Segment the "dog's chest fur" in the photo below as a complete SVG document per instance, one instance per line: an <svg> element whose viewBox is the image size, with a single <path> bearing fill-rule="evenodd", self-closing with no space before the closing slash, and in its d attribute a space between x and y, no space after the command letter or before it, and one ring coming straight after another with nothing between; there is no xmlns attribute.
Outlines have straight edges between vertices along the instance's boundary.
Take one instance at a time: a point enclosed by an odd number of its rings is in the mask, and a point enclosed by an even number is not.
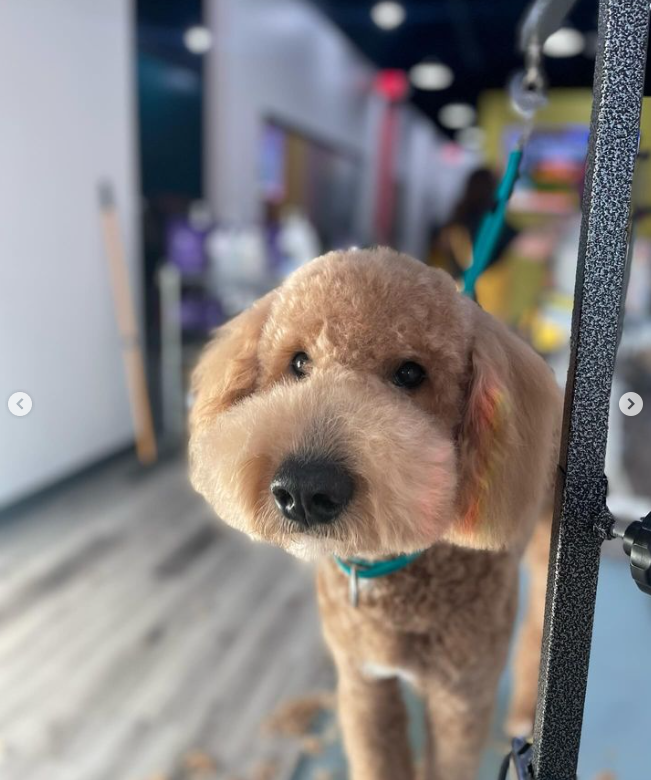
<svg viewBox="0 0 651 780"><path fill-rule="evenodd" d="M425 676L444 678L452 682L463 677L468 683L476 675L480 678L487 666L495 666L496 658L506 654L517 603L517 558L514 554L473 551L445 544L437 544L406 569L368 582L360 590L358 607L350 605L347 577L330 561L324 561L319 568L318 592L325 636L335 655L343 652L366 676L379 678L396 675L417 683Z"/></svg>

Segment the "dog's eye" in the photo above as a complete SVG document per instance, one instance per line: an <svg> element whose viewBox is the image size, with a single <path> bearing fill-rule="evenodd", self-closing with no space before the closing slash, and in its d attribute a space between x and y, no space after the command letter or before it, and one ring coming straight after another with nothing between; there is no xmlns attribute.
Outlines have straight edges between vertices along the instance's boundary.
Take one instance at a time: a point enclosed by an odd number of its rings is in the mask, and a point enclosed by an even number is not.
<svg viewBox="0 0 651 780"><path fill-rule="evenodd" d="M393 377L394 384L402 388L413 389L419 386L424 380L426 376L425 368L412 361L406 361L398 368Z"/></svg>
<svg viewBox="0 0 651 780"><path fill-rule="evenodd" d="M304 378L306 375L306 367L310 361L309 357L306 353L301 351L296 353L293 357L290 363L290 368L293 374L298 378Z"/></svg>

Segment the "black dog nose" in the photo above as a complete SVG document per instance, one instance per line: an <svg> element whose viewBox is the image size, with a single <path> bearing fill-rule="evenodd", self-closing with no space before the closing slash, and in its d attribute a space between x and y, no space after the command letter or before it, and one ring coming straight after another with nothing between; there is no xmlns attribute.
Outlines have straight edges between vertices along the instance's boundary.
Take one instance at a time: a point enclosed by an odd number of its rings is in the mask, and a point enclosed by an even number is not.
<svg viewBox="0 0 651 780"><path fill-rule="evenodd" d="M348 471L339 463L328 460L304 460L297 458L289 458L282 463L270 485L277 506L285 517L307 526L332 522L339 516L351 499L354 491L354 481Z"/></svg>

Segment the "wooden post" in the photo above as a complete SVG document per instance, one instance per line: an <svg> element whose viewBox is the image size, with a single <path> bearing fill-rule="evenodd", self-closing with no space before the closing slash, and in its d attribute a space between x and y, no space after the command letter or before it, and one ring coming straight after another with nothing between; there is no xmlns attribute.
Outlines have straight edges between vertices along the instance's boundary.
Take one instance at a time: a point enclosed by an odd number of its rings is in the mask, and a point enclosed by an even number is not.
<svg viewBox="0 0 651 780"><path fill-rule="evenodd" d="M119 222L111 185L107 182L100 184L99 193L100 217L103 240L109 267L117 323L122 342L122 352L127 380L130 404L135 433L136 454L142 465L153 464L157 459L157 449L146 379L142 349L133 301L123 243L121 239Z"/></svg>

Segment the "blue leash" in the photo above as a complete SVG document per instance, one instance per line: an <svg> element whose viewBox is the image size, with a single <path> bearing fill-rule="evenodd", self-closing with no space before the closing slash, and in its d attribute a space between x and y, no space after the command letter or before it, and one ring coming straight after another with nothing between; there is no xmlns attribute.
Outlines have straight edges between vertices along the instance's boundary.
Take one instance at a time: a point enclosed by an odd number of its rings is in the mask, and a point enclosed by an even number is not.
<svg viewBox="0 0 651 780"><path fill-rule="evenodd" d="M518 178L523 151L522 143L511 152L502 180L496 189L495 203L491 211L484 216L480 225L473 248L473 256L471 266L464 272L463 283L463 292L474 299L476 285L479 278L488 266L494 254L505 223L505 217L507 206Z"/></svg>

